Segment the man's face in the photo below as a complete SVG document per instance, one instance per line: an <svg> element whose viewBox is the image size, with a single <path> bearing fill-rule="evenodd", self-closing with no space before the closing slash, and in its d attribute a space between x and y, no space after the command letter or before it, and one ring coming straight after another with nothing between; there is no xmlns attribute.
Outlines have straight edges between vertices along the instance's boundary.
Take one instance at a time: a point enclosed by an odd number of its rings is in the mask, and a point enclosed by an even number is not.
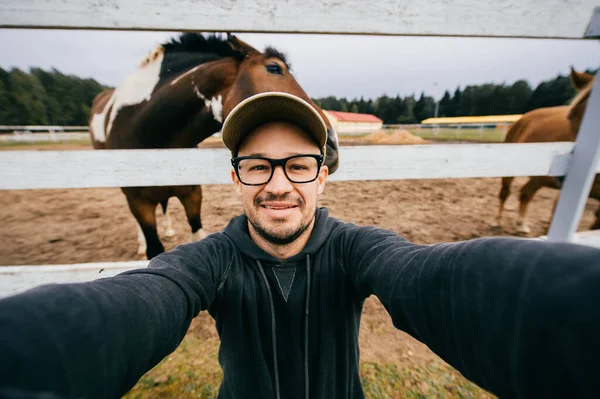
<svg viewBox="0 0 600 399"><path fill-rule="evenodd" d="M278 166L274 169L272 179L266 184L258 186L250 186L242 184L232 169L232 179L236 187L236 192L241 196L244 209L250 223L250 228L272 244L282 245L287 244L293 241L305 232L310 232L314 221L317 203L317 197L323 192L328 171L326 166L322 166L317 179L308 183L292 183L286 176L282 168ZM320 154L317 144L313 142L305 132L293 125L281 122L273 122L264 125L251 132L242 143L239 149L238 156L259 156L275 159L284 158L299 154Z"/></svg>

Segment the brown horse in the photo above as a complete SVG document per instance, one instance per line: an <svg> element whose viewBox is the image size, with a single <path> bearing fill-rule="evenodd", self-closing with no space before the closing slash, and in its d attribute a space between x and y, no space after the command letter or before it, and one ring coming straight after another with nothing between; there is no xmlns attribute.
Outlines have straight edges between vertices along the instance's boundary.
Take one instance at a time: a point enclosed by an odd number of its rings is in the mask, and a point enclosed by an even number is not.
<svg viewBox="0 0 600 399"><path fill-rule="evenodd" d="M327 123L329 130L325 163L332 174L338 167L338 136L320 108L310 99L292 75L285 55L270 46L262 53L231 34L205 36L198 33L186 33L158 47L143 60L135 72L128 76L118 88L102 92L94 99L89 124L93 146L97 149L134 149L193 148L208 137L220 131L224 117L241 101L257 92L282 91L301 97L315 107ZM149 259L165 251L157 232L155 212L158 203L162 206L168 235L174 235L167 212L167 202L170 197L177 197L184 207L192 233L192 241L205 237L200 215L202 196L201 185L159 187L122 187L131 211L139 224L138 237L139 245L138 254L145 254Z"/></svg>
<svg viewBox="0 0 600 399"><path fill-rule="evenodd" d="M578 72L571 68L571 80L578 93L570 105L541 108L528 112L512 125L508 132L504 141L508 143L547 142L571 142L575 141L592 88L594 76L584 72ZM563 178L559 178L547 176L530 177L528 182L521 188L519 201L520 203L518 225L519 232L524 233L530 232L527 220L527 212L529 204L535 194L540 188L545 187L561 189ZM502 227L502 214L506 200L510 194L510 187L514 177L503 177L499 196L500 202L496 219L498 227ZM596 199L600 200L600 177L597 175L589 196ZM600 209L596 214L596 219L591 229L600 229Z"/></svg>

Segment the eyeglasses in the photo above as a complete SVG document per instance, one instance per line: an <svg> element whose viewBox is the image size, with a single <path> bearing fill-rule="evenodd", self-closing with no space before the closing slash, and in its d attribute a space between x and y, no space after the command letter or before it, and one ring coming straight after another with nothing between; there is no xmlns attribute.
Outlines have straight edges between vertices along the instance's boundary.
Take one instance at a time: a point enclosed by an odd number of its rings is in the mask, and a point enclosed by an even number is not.
<svg viewBox="0 0 600 399"><path fill-rule="evenodd" d="M280 159L274 159L257 156L249 156L235 157L231 159L232 164L238 178L242 184L246 185L255 186L267 184L272 178L274 171L277 166L281 166L288 180L294 183L306 183L314 181L318 176L323 160L323 156L315 154L300 154L289 157Z"/></svg>

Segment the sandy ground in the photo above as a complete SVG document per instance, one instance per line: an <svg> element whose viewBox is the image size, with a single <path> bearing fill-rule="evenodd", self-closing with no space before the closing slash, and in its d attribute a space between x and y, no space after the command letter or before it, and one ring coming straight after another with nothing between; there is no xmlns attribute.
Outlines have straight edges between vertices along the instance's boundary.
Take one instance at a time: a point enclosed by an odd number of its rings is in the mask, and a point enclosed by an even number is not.
<svg viewBox="0 0 600 399"><path fill-rule="evenodd" d="M127 207L124 195L116 188L100 189L73 189L0 191L0 221L2 225L0 232L0 265L61 264L100 261L124 261L136 259L135 253L137 248L136 224ZM495 216L500 179L448 179L444 180L369 181L329 182L319 204L328 207L333 215L343 220L363 225L375 225L392 230L417 243L432 243L498 235L516 235L517 200L515 195L509 199L505 213L505 232L491 226ZM241 204L230 185L203 186L202 221L206 232L214 232L224 228L230 218L241 213ZM532 236L542 235L546 231L553 201L558 192L550 189L541 189L531 204L530 215ZM169 211L177 233L174 240L164 242L167 249L190 239L190 233L181 204L174 198L169 201ZM580 228L591 225L596 204L590 199ZM523 179L516 179L513 191ZM158 211L159 222L163 218Z"/></svg>

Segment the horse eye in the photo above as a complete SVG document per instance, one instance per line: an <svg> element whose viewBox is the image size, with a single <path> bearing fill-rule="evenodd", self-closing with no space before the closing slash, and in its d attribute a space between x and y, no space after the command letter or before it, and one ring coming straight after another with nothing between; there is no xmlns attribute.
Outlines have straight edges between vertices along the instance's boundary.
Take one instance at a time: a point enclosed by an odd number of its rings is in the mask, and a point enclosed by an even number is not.
<svg viewBox="0 0 600 399"><path fill-rule="evenodd" d="M280 65L276 63L271 63L266 66L266 68L268 72L273 74L277 74L281 75L283 73L282 69Z"/></svg>

